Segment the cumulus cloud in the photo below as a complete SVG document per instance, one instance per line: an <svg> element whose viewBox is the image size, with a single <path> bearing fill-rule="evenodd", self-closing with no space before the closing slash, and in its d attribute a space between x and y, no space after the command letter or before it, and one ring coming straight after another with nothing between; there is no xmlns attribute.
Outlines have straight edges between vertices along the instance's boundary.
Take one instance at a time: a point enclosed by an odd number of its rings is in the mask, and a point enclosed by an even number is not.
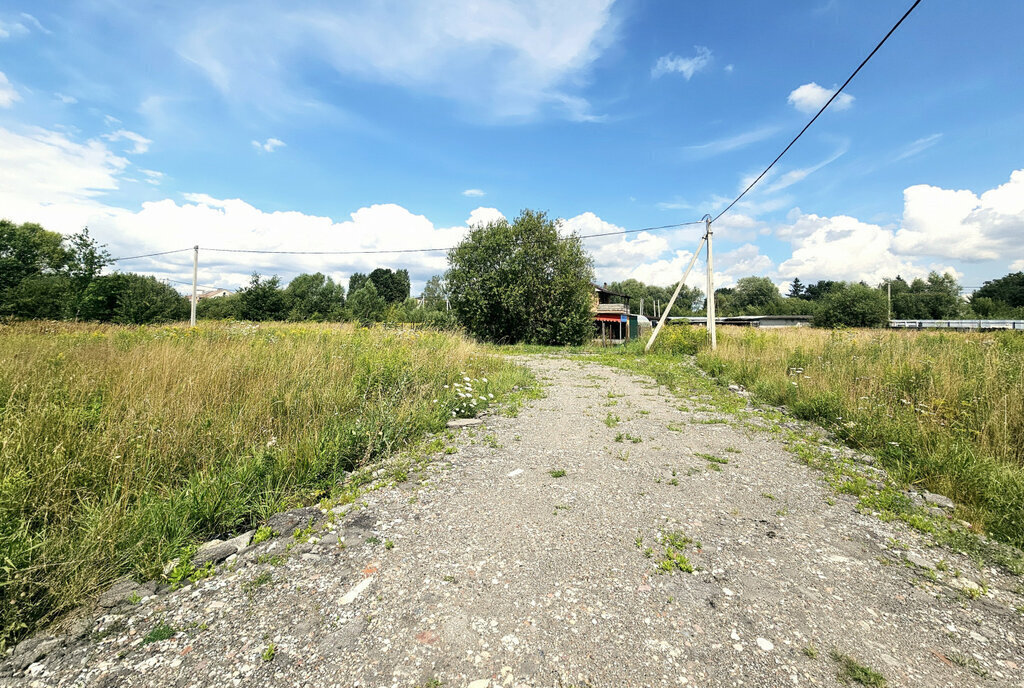
<svg viewBox="0 0 1024 688"><path fill-rule="evenodd" d="M471 212L466 224L472 227L479 225L484 225L506 219L505 217L498 209L489 207L479 207Z"/></svg>
<svg viewBox="0 0 1024 688"><path fill-rule="evenodd" d="M901 229L896 234L895 249L904 254L920 254L973 261L1007 258L1015 259L1024 256L1024 203L1024 169L1013 171L1008 182L978 195L968 190L952 190L926 185L911 186L904 191L904 211Z"/></svg>
<svg viewBox="0 0 1024 688"><path fill-rule="evenodd" d="M656 78L669 73L681 73L685 79L689 80L698 72L706 68L712 60L712 53L710 49L704 46L695 46L695 55L691 57L681 57L671 53L661 56L657 61L651 71L652 77Z"/></svg>
<svg viewBox="0 0 1024 688"><path fill-rule="evenodd" d="M1024 271L1024 258L1013 262L1010 266L1010 269L1016 271Z"/></svg>
<svg viewBox="0 0 1024 688"><path fill-rule="evenodd" d="M286 146L286 143L276 138L269 138L262 142L254 139L251 143L254 148L263 152L272 152L279 148Z"/></svg>
<svg viewBox="0 0 1024 688"><path fill-rule="evenodd" d="M462 192L462 195L468 197L481 197L485 195L484 191L480 189L470 188L472 189L467 189Z"/></svg>
<svg viewBox="0 0 1024 688"><path fill-rule="evenodd" d="M0 71L0 108L8 108L12 107L14 103L21 100L21 97L10 82L4 73Z"/></svg>
<svg viewBox="0 0 1024 688"><path fill-rule="evenodd" d="M797 212L792 214L791 223L778 229L780 238L789 239L793 247L792 256L779 265L778 274L785 278L798 277L805 282L822 279L853 281L863 280L871 284L879 282L884 278L899 274L906 278L925 276L929 270L909 258L900 256L894 251L894 232L875 224L864 223L855 218L843 215L827 217Z"/></svg>
<svg viewBox="0 0 1024 688"><path fill-rule="evenodd" d="M810 82L795 89L790 93L787 100L799 111L810 114L816 113L835 93L835 89L827 89L814 82ZM837 97L831 107L836 110L844 110L849 108L855 99L852 95L845 92Z"/></svg>
<svg viewBox="0 0 1024 688"><path fill-rule="evenodd" d="M104 135L104 138L109 141L114 142L125 140L133 144L131 149L127 152L130 154L142 154L147 152L152 141L134 132L123 129Z"/></svg>
<svg viewBox="0 0 1024 688"><path fill-rule="evenodd" d="M492 118L529 118L549 109L575 119L590 118L589 105L576 91L586 80L587 69L614 37L615 27L611 12L612 0L584 0L570 4L533 0L479 0L470 6L441 0L396 4L359 0L341 5L318 3L297 8L286 0L267 0L258 4L242 0L230 0L174 10L168 20L175 27L166 33L166 39L226 94L262 104L307 101L309 92L298 93L292 68L300 62L314 60L329 66L341 74L370 82L394 85L457 101Z"/></svg>

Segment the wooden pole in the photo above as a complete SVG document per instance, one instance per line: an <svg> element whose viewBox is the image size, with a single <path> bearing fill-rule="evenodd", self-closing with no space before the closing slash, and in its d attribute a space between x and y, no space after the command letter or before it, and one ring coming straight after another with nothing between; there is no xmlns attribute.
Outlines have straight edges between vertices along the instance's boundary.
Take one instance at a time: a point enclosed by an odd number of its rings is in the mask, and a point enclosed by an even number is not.
<svg viewBox="0 0 1024 688"><path fill-rule="evenodd" d="M197 298L198 300L197 285L198 255L199 248L198 245L194 245L194 252L192 293L190 319L190 326L195 328L197 320L196 316L197 312Z"/></svg>
<svg viewBox="0 0 1024 688"><path fill-rule="evenodd" d="M715 305L713 270L712 237L713 233L711 229L711 221L708 217L706 221L707 259L707 325L710 335L711 350L716 350L717 346L716 336Z"/></svg>
<svg viewBox="0 0 1024 688"><path fill-rule="evenodd" d="M701 241L691 259L668 304L667 308L660 319L645 347L645 352L649 351L666 320L668 312L670 312L673 305L700 252L703 247L706 235Z"/></svg>

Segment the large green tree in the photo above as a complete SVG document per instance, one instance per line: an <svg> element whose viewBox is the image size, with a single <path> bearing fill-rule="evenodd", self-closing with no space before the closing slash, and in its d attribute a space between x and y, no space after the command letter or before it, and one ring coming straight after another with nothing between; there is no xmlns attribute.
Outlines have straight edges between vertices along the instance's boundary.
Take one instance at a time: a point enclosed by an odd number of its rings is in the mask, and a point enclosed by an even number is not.
<svg viewBox="0 0 1024 688"><path fill-rule="evenodd" d="M831 288L814 314L813 325L820 327L882 327L888 323L888 309L886 295L880 290L859 283L851 284L839 283L838 287Z"/></svg>
<svg viewBox="0 0 1024 688"><path fill-rule="evenodd" d="M130 324L143 324L186 320L189 316L189 301L173 288L150 276L144 276L132 273L114 273L98 277L91 282L83 295L80 313L81 319Z"/></svg>
<svg viewBox="0 0 1024 688"><path fill-rule="evenodd" d="M385 317L387 309L387 304L381 296L372 280L367 280L356 292L350 293L348 303L353 317L365 326L376 322L382 321Z"/></svg>
<svg viewBox="0 0 1024 688"><path fill-rule="evenodd" d="M1000 302L1012 308L1024 307L1024 272L1015 272L995 280L987 281L972 295L972 303L979 298L990 299L994 302Z"/></svg>
<svg viewBox="0 0 1024 688"><path fill-rule="evenodd" d="M334 282L331 278L319 273L301 274L292 279L285 290L289 320L329 320L334 321L342 319L345 300L345 291L343 286Z"/></svg>
<svg viewBox="0 0 1024 688"><path fill-rule="evenodd" d="M90 284L110 261L108 252L90 237L87 228L77 233L66 236L49 231L34 223L16 224L7 220L0 220L0 314L29 318L71 319L80 317L83 300Z"/></svg>
<svg viewBox="0 0 1024 688"><path fill-rule="evenodd" d="M286 320L288 313L288 303L284 293L280 286L280 279L276 275L267 279L262 278L258 273L254 273L248 286L241 290L237 296L238 317L245 320L263 321L268 320Z"/></svg>
<svg viewBox="0 0 1024 688"><path fill-rule="evenodd" d="M373 282L380 296L389 304L400 304L410 297L410 280L407 269L392 270L388 268L376 268L369 274L368 279Z"/></svg>
<svg viewBox="0 0 1024 688"><path fill-rule="evenodd" d="M778 289L769 277L750 276L739 279L735 288L733 305L737 308L753 314L762 314L773 313L782 301L782 297Z"/></svg>
<svg viewBox="0 0 1024 688"><path fill-rule="evenodd" d="M525 210L512 222L502 219L474 227L467 238L448 253L449 269L445 277L450 293L450 302L458 320L471 334L489 341L505 343L522 342L557 345L582 343L594 336L590 302L593 276L592 262L578 236L559 237L559 222L547 218L544 212Z"/></svg>

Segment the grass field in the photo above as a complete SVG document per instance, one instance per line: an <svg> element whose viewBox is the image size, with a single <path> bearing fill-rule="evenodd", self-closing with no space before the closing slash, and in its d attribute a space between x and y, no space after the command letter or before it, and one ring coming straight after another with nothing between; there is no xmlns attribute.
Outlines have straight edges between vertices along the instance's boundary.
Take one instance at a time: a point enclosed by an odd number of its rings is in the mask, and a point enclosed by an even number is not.
<svg viewBox="0 0 1024 688"><path fill-rule="evenodd" d="M665 340L654 345L658 356L696 352L698 365L724 383L735 382L745 386L759 401L788 407L796 416L824 425L849 444L877 455L895 480L949 496L960 505L962 515L978 529L1014 545L1024 548L1024 337L1016 333L948 333L791 329L770 331L742 328L720 328L717 352L707 350L702 329L684 330L667 330Z"/></svg>
<svg viewBox="0 0 1024 688"><path fill-rule="evenodd" d="M475 408L500 400L512 400L532 383L527 373L458 336L431 332L357 329L344 325L201 325L196 331L181 327L135 328L47 323L0 326L0 648L78 604L121 575L132 572L142 580L158 577L164 564L203 538L248 529L269 514L328 495L343 473L410 446L430 432L440 430L452 413L470 414L463 378L472 379Z"/></svg>

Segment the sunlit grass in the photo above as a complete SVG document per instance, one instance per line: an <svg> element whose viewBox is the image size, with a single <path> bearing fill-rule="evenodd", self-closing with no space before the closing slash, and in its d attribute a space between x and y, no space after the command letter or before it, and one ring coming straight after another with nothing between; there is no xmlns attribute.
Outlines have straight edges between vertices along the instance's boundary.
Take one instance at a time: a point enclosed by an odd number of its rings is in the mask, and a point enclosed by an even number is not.
<svg viewBox="0 0 1024 688"><path fill-rule="evenodd" d="M743 384L758 400L787 407L797 416L823 424L852 445L875 453L895 479L949 496L962 506L962 515L979 528L1018 546L1024 545L1024 336L1014 333L937 333L921 332L786 330L764 331L723 327L716 353L704 350L696 356L700 366L725 382Z"/></svg>
<svg viewBox="0 0 1024 688"><path fill-rule="evenodd" d="M0 648L77 604L117 577L130 572L143 579L157 577L166 562L199 539L252 527L268 514L327 495L344 473L380 459L441 428L461 401L455 385L473 378L478 396L500 402L531 382L529 374L459 336L425 331L359 329L346 325L203 325L194 330L181 327L133 328L53 323L27 323L0 327Z"/></svg>

